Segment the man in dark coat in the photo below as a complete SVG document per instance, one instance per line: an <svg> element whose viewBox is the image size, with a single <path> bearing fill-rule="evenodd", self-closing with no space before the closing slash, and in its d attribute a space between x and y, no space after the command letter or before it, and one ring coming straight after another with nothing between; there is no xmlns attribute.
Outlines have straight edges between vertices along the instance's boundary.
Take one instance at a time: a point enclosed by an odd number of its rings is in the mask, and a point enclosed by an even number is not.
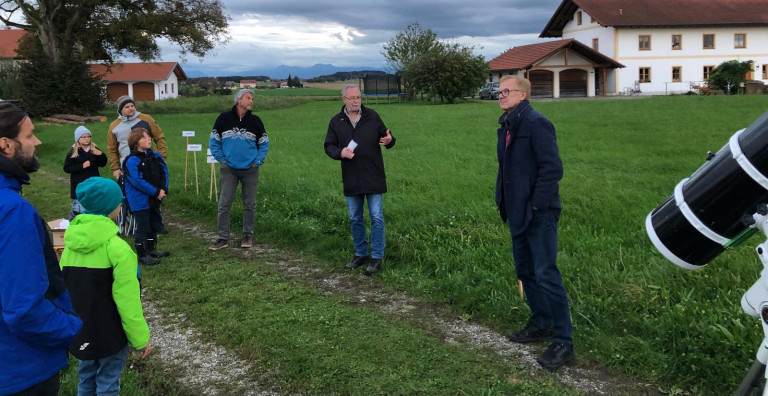
<svg viewBox="0 0 768 396"><path fill-rule="evenodd" d="M384 146L388 149L393 147L396 141L377 113L371 109L362 106L360 89L353 85L347 85L342 91L343 106L340 112L330 120L324 146L326 154L333 159L341 161L343 187L347 202L355 251L355 255L345 268L352 269L368 263L365 274L372 275L380 270L385 246L384 223L382 204L382 196L387 190L383 159L380 146ZM369 257L366 225L363 216L363 200L367 200L371 225L371 253Z"/></svg>
<svg viewBox="0 0 768 396"><path fill-rule="evenodd" d="M530 93L530 81L517 76L504 76L500 82L499 104L504 112L499 119L497 154L499 163L496 187L496 203L503 221L508 222L512 239L514 264L517 275L522 283L531 312L531 318L524 328L509 335L511 341L524 343L553 339L552 345L536 360L544 367L553 370L574 360L572 333L568 300L559 270L556 265L557 249L557 226L561 209L558 183L564 173L556 141L555 129L551 122L532 108L528 100Z"/></svg>

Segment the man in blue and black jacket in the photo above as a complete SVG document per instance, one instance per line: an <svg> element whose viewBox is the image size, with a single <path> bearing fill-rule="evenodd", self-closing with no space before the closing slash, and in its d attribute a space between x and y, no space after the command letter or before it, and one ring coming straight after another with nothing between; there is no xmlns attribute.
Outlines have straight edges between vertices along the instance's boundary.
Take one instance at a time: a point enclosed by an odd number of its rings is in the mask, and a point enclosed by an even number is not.
<svg viewBox="0 0 768 396"><path fill-rule="evenodd" d="M215 251L229 246L230 211L238 184L242 183L243 217L243 236L240 248L246 249L252 247L255 216L256 198L259 176L259 168L265 161L269 148L269 140L261 119L252 113L254 92L249 89L242 89L235 94L235 104L231 111L220 114L215 123L210 136L209 145L212 154L221 165L219 201L217 219L218 227L218 240L208 248Z"/></svg>
<svg viewBox="0 0 768 396"><path fill-rule="evenodd" d="M59 373L68 364L67 349L82 326L82 322L72 311L72 306L45 223L33 206L20 195L22 186L29 183L29 173L37 170L39 166L35 153L36 146L42 142L33 134L34 126L25 112L9 102L0 102L0 313L0 395L16 394L57 395L60 386Z"/></svg>

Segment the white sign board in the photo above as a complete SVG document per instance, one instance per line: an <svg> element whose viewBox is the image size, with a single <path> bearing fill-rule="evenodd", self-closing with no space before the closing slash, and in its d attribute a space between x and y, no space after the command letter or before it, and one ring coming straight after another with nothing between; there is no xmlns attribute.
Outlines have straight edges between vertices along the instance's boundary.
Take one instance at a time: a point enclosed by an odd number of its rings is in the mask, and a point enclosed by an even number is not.
<svg viewBox="0 0 768 396"><path fill-rule="evenodd" d="M200 144L188 144L187 147L187 151L202 151L202 145Z"/></svg>
<svg viewBox="0 0 768 396"><path fill-rule="evenodd" d="M218 163L215 158L214 156L208 156L207 159L207 163L212 163L210 164Z"/></svg>
<svg viewBox="0 0 768 396"><path fill-rule="evenodd" d="M212 153L209 147L207 150L207 155L210 155L208 156L212 155Z"/></svg>
<svg viewBox="0 0 768 396"><path fill-rule="evenodd" d="M182 131L182 136L185 137L194 137L195 135L195 131Z"/></svg>

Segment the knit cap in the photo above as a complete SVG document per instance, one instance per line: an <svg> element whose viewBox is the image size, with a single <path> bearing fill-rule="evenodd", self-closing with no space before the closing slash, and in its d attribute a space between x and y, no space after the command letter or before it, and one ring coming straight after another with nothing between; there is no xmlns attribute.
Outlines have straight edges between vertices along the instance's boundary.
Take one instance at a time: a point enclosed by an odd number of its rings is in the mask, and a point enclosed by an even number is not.
<svg viewBox="0 0 768 396"><path fill-rule="evenodd" d="M122 111L123 107L130 103L134 103L135 104L134 100L129 96L127 95L123 95L118 98L116 102L118 111L118 115L122 115L121 111Z"/></svg>
<svg viewBox="0 0 768 396"><path fill-rule="evenodd" d="M91 132L84 126L78 126L74 132L74 136L75 142L78 142L81 137L85 134L87 134L91 135Z"/></svg>
<svg viewBox="0 0 768 396"><path fill-rule="evenodd" d="M76 189L76 197L84 209L84 213L98 215L107 216L115 210L121 203L123 199L123 194L119 185L113 180L101 177L91 177L80 183Z"/></svg>

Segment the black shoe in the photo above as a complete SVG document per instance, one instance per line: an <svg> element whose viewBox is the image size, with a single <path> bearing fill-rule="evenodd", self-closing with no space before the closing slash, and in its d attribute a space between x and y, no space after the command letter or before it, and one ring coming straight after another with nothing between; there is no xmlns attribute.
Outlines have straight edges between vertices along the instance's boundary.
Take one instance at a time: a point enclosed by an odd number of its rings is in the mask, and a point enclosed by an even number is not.
<svg viewBox="0 0 768 396"><path fill-rule="evenodd" d="M573 345L562 343L552 343L544 353L536 359L538 363L545 368L553 371L564 365L574 361L575 357Z"/></svg>
<svg viewBox="0 0 768 396"><path fill-rule="evenodd" d="M347 269L353 269L361 266L367 263L370 257L366 256L354 256L354 257L346 266Z"/></svg>
<svg viewBox="0 0 768 396"><path fill-rule="evenodd" d="M148 250L148 254L154 258L167 257L171 254L167 251L162 251L156 250L156 241L153 239L148 239L146 242L146 249Z"/></svg>
<svg viewBox="0 0 768 396"><path fill-rule="evenodd" d="M136 242L135 244L138 261L139 264L143 264L149 266L156 265L160 263L160 261L152 257L149 253L146 248L147 247L144 243L140 242Z"/></svg>
<svg viewBox="0 0 768 396"><path fill-rule="evenodd" d="M526 327L516 332L509 334L508 339L513 342L522 343L547 341L553 337L553 331L550 329L540 329L534 326L529 323Z"/></svg>
<svg viewBox="0 0 768 396"><path fill-rule="evenodd" d="M370 276L378 272L381 268L382 259L371 259L369 266L365 269L365 274Z"/></svg>

